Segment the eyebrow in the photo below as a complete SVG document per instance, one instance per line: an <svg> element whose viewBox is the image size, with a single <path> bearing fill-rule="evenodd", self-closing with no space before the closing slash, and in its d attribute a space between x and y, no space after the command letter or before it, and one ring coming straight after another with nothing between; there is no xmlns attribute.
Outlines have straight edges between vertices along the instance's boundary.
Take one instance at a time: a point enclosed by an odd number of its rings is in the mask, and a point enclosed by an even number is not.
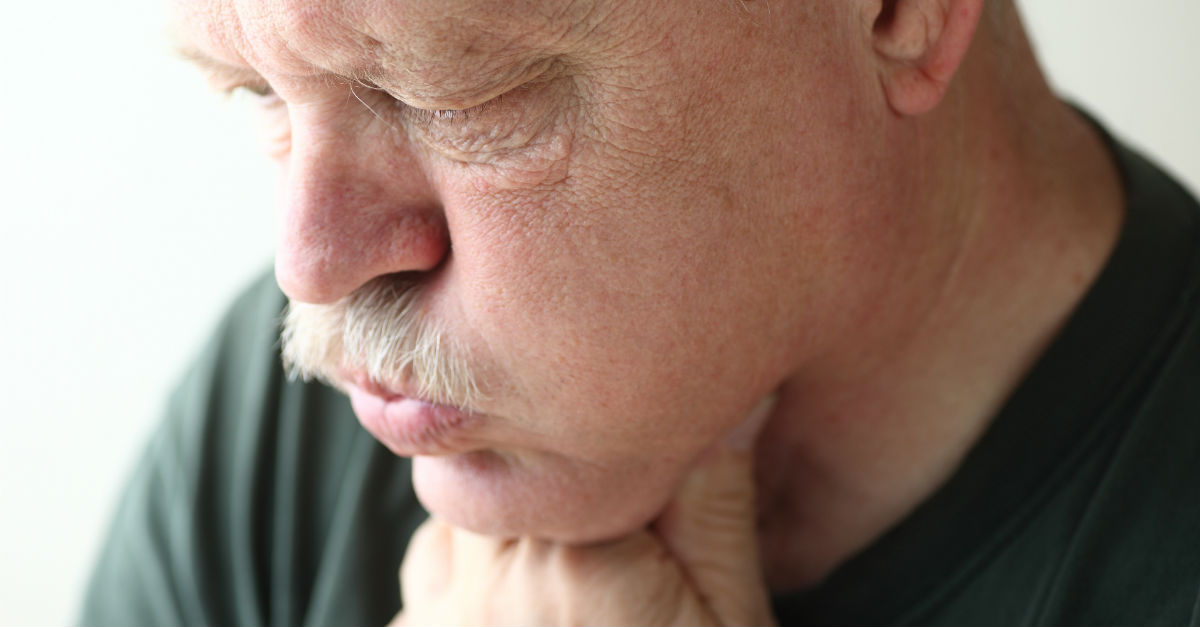
<svg viewBox="0 0 1200 627"><path fill-rule="evenodd" d="M274 90L267 79L251 67L221 59L204 50L183 33L176 31L170 33L175 55L199 68L204 74L210 88L222 94L231 94L239 89L246 89L259 95L266 95ZM415 108L438 109L457 109L466 108L450 101L462 100L463 93L482 89L458 89L452 93L411 95L407 98L399 95L405 91L395 86L393 79L381 65L372 67L342 68L338 72L317 69L317 75L334 82L385 91L402 104ZM537 59L530 58L526 68L519 74L524 74L526 79L552 65L561 54ZM409 102L409 98L424 99L433 98L439 102L422 107ZM488 89L497 92L488 96L489 100L514 85L505 85L506 89Z"/></svg>
<svg viewBox="0 0 1200 627"><path fill-rule="evenodd" d="M224 93L228 93L242 87L254 90L265 90L270 88L269 82L257 72L249 67L234 65L213 57L190 43L175 43L174 50L176 55L198 67L206 74L209 84L216 90Z"/></svg>

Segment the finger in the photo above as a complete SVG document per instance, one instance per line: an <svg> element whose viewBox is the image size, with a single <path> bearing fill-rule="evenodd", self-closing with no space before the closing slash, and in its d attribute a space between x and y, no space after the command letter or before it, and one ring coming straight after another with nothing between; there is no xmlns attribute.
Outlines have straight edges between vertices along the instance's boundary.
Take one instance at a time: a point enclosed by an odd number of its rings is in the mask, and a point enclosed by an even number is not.
<svg viewBox="0 0 1200 627"><path fill-rule="evenodd" d="M439 520L431 517L419 526L410 539L400 570L400 582L402 594L428 597L442 594L450 582L451 572L452 536L452 528Z"/></svg>
<svg viewBox="0 0 1200 627"><path fill-rule="evenodd" d="M733 429L726 437L724 443L725 447L735 451L749 452L753 450L756 441L764 426L773 413L777 403L777 397L774 393L761 400L742 422Z"/></svg>
<svg viewBox="0 0 1200 627"><path fill-rule="evenodd" d="M770 397L762 402L688 474L672 503L654 527L656 531L681 565L700 594L709 601L711 611L725 623L761 623L770 621L769 602L762 577L756 523L756 511L752 448L754 440L774 408L774 398Z"/></svg>

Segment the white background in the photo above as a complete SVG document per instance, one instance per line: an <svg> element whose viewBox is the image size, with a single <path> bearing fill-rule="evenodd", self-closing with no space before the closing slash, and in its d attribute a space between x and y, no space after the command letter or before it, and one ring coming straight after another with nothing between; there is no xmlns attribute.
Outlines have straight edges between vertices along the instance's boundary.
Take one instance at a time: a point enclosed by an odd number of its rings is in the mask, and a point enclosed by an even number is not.
<svg viewBox="0 0 1200 627"><path fill-rule="evenodd" d="M270 263L273 238L272 170L258 152L250 103L227 103L209 93L197 74L169 54L158 0L34 0L9 3L0 22L0 252L3 283L0 328L0 625L66 624L73 619L82 586L122 480L155 419L168 389L236 291ZM1200 16L1197 0L1025 0L1026 14L1055 83L1133 143L1155 155L1194 189L1200 189L1200 44L1194 35Z"/></svg>

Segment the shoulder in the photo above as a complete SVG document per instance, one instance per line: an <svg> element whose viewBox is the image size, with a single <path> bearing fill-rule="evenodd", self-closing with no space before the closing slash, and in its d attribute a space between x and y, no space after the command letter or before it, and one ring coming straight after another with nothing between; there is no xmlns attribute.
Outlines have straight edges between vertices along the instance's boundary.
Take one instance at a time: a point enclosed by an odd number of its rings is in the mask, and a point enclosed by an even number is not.
<svg viewBox="0 0 1200 627"><path fill-rule="evenodd" d="M263 594L259 615L268 623L385 623L400 607L396 577L409 534L427 516L412 492L409 460L395 457L361 428L345 396L324 384L290 379L283 370L280 354L280 323L287 301L268 272L252 283L237 297L171 404L188 445L178 447L179 458L196 460L187 474L194 477L204 512L195 517L228 530L207 534L215 549L231 555L230 581L238 582L237 595ZM239 573L255 573L253 582Z"/></svg>
<svg viewBox="0 0 1200 627"><path fill-rule="evenodd" d="M312 623L362 624L386 622L399 608L396 574L410 532L426 517L411 489L408 461L392 455L360 427L343 395L321 384L287 379L279 355L279 320L287 301L266 272L238 295L169 399L164 416L126 490L93 575L82 617L93 624L289 624Z"/></svg>

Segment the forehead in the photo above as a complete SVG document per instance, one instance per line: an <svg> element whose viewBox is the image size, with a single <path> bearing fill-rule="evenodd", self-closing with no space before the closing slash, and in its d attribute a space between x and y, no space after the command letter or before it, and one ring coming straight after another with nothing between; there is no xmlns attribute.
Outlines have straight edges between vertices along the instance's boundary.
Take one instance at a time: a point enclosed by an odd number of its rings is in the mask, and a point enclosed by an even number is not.
<svg viewBox="0 0 1200 627"><path fill-rule="evenodd" d="M397 81L396 87L420 98L422 89L445 88L458 77L500 75L521 70L513 66L532 64L566 52L598 19L594 0L172 0L173 25L184 45L231 65L249 65L265 75L296 78L330 75Z"/></svg>

